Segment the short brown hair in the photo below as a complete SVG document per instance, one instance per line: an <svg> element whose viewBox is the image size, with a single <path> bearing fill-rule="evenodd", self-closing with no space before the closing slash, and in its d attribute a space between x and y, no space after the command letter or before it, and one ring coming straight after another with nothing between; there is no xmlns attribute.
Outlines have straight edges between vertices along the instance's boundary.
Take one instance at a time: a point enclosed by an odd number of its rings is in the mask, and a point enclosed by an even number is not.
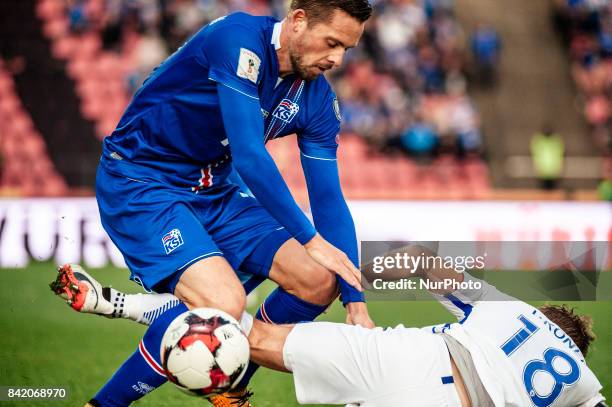
<svg viewBox="0 0 612 407"><path fill-rule="evenodd" d="M324 21L329 21L334 9L342 10L355 19L362 23L368 20L372 13L372 7L368 0L292 0L290 8L292 10L302 9L306 11L310 20L315 22Z"/></svg>
<svg viewBox="0 0 612 407"><path fill-rule="evenodd" d="M565 305L545 305L538 308L545 316L562 329L565 333L569 335L585 357L586 356L590 345L596 338L592 330L593 321L591 317L587 315L580 315L576 313L574 309Z"/></svg>

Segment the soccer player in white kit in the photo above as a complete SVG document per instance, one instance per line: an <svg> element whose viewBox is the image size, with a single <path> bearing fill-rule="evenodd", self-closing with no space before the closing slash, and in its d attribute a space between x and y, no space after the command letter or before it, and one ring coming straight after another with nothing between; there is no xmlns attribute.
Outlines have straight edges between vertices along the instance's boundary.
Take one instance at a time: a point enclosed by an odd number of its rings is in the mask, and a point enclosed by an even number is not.
<svg viewBox="0 0 612 407"><path fill-rule="evenodd" d="M249 336L252 360L270 368L293 373L297 400L303 404L347 404L363 407L418 406L605 406L600 383L584 360L592 335L588 318L580 317L566 307L548 306L538 309L505 294L485 282L468 275L449 271L434 278L451 278L457 281L482 282L482 289L432 293L459 321L455 323L423 328L404 327L368 329L336 323L318 322L293 325L270 325L254 321Z"/></svg>

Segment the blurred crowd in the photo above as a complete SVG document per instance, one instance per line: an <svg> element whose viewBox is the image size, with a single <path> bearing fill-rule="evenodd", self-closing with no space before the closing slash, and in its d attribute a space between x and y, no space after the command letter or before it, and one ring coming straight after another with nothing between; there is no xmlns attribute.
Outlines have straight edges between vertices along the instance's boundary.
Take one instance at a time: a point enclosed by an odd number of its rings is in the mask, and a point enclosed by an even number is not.
<svg viewBox="0 0 612 407"><path fill-rule="evenodd" d="M466 67L467 40L453 13L453 0L374 0L375 14L368 24L360 46L348 54L343 68L332 74L330 78L342 104L345 131L362 135L375 150L408 154L426 162L438 154L479 155L483 149L478 114L467 92ZM282 19L286 10L286 0L66 0L71 30L76 33L95 30L101 33L104 49L118 51L137 36L136 69L126 78L130 92L135 91L151 70L203 25L236 9L259 15L273 15ZM471 48L484 75L490 74L488 67L496 65L500 39L485 25L472 38Z"/></svg>
<svg viewBox="0 0 612 407"><path fill-rule="evenodd" d="M572 66L572 76L584 100L584 115L591 129L593 140L603 154L609 156L612 152L612 3L608 0L556 0L554 12L555 25L570 54Z"/></svg>
<svg viewBox="0 0 612 407"><path fill-rule="evenodd" d="M482 145L478 114L467 92L467 80L465 75L466 47L466 36L453 14L453 0L380 0L373 2L375 13L366 26L366 30L359 48L348 55L343 69L335 73L332 78L343 107L345 129L361 134L376 148L392 152L401 151L426 161L439 154L452 153L461 156L481 153Z"/></svg>

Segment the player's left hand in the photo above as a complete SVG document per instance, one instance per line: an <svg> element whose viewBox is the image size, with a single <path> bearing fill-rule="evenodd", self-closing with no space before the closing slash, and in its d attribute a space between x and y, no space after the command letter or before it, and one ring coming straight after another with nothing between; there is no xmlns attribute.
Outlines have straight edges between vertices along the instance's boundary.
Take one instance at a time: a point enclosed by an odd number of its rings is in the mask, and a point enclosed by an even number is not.
<svg viewBox="0 0 612 407"><path fill-rule="evenodd" d="M351 303L348 303L346 307L347 314L346 323L352 325L358 325L370 329L375 327L374 323L371 319L369 315L366 303L362 302L355 302Z"/></svg>

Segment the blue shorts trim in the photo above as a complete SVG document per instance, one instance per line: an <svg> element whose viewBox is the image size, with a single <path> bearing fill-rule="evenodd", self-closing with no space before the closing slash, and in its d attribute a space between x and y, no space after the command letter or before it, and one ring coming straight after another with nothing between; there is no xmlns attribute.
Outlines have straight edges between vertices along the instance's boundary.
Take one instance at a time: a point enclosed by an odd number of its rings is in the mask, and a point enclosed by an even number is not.
<svg viewBox="0 0 612 407"><path fill-rule="evenodd" d="M124 175L111 172L100 166L97 174L96 190L102 225L123 256L132 274L131 279L141 283L145 289L173 293L177 283L185 269L198 260L215 255L224 256L244 284L254 276L267 278L276 252L291 237L255 198L243 192L240 187L230 182L223 182L195 193L188 189L178 188L150 180L136 182ZM252 280L248 285L258 285L257 280Z"/></svg>
<svg viewBox="0 0 612 407"><path fill-rule="evenodd" d="M201 255L191 260L184 265L180 267L177 271L153 287L153 290L157 292L163 292L174 293L177 284L185 271L192 265L197 262L206 258L217 256L223 256L223 253L219 251L217 251Z"/></svg>
<svg viewBox="0 0 612 407"><path fill-rule="evenodd" d="M274 257L282 245L287 241L293 237L282 227L275 230L263 239L259 245L254 249L252 253L247 256L241 265L240 270L250 274L256 275L267 279L273 262Z"/></svg>
<svg viewBox="0 0 612 407"><path fill-rule="evenodd" d="M247 295L268 278L274 257L282 245L291 238L284 228L280 228L268 234L263 240L243 262L239 268L237 273ZM189 266L202 259L215 256L215 255L222 256L222 252L214 252L205 255L199 256L191 261L176 272L155 286L153 290L157 292L165 292L174 293L176 287L182 275Z"/></svg>

